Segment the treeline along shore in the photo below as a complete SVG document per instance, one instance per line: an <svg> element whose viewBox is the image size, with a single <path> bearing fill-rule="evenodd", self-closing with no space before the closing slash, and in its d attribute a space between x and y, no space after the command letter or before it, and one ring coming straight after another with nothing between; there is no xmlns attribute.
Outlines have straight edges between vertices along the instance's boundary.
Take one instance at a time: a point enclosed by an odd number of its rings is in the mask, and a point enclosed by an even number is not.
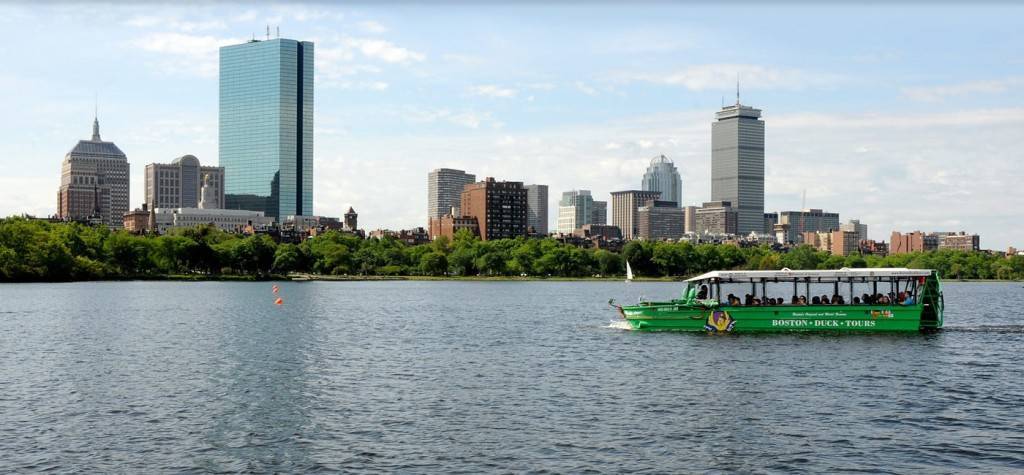
<svg viewBox="0 0 1024 475"><path fill-rule="evenodd" d="M525 276L543 278L578 278L623 276L626 259L638 276L668 278L689 276L712 270L741 269L838 269L844 267L904 267L937 269L945 279L977 279L1024 280L1024 255L1008 257L992 253L945 250L885 256L864 255L836 256L800 245L786 252L777 252L765 246L744 248L727 245L634 241L626 244L621 253L598 249L583 249L551 239L521 238L482 242L467 232L450 239L441 238L427 245L411 246L390 238L365 240L348 233L327 232L298 244L277 243L267 235L245 236L223 232L211 226L179 229L162 236L143 236L73 223L57 223L21 218L0 219L0 281L13 282L180 278L209 279L263 279L297 273L324 276L372 277L413 276L428 278Z"/></svg>

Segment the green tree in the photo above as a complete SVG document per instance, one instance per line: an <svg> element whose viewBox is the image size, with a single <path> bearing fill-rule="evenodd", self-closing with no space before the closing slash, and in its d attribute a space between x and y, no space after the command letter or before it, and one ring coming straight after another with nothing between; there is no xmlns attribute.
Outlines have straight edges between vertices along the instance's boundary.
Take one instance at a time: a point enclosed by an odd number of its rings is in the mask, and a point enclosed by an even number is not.
<svg viewBox="0 0 1024 475"><path fill-rule="evenodd" d="M808 245L801 245L791 249L786 253L782 255L781 260L783 267L795 270L812 269L817 269L820 262L821 264L821 257L817 251L812 247Z"/></svg>
<svg viewBox="0 0 1024 475"><path fill-rule="evenodd" d="M289 243L279 244L275 252L272 271L286 274L300 269L302 263L303 257L301 252L299 246Z"/></svg>
<svg viewBox="0 0 1024 475"><path fill-rule="evenodd" d="M424 275L441 276L447 274L448 266L447 257L443 253L436 251L432 251L425 254L421 257L419 266L420 270Z"/></svg>
<svg viewBox="0 0 1024 475"><path fill-rule="evenodd" d="M597 264L597 268L601 274L607 276L622 275L624 272L624 261L620 255L603 249L600 249L594 252L594 258Z"/></svg>

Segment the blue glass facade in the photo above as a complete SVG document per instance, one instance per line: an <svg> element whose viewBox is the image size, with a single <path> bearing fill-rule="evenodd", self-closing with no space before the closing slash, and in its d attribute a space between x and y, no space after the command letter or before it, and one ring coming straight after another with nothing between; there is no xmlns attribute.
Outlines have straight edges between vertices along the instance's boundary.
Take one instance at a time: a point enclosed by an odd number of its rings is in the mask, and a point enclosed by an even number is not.
<svg viewBox="0 0 1024 475"><path fill-rule="evenodd" d="M219 165L225 168L225 208L264 211L267 216L313 215L313 43L285 39L275 39L222 47L220 53Z"/></svg>

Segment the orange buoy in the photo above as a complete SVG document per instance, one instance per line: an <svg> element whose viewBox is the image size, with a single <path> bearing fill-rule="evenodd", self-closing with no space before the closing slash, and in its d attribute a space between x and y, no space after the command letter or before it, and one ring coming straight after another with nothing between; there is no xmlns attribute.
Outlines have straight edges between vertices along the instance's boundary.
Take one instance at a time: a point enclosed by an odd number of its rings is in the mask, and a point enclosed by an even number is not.
<svg viewBox="0 0 1024 475"><path fill-rule="evenodd" d="M282 305L283 303L283 299L279 297L273 302L277 305Z"/></svg>

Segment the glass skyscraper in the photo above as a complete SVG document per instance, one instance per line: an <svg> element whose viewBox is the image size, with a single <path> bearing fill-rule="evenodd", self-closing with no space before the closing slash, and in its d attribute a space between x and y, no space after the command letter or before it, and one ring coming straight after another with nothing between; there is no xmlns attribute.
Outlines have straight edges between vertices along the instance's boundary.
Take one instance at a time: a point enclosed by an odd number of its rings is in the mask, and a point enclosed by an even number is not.
<svg viewBox="0 0 1024 475"><path fill-rule="evenodd" d="M220 55L219 165L225 169L225 208L262 211L268 216L279 218L290 215L313 215L313 97L314 43L280 38L221 47Z"/></svg>
<svg viewBox="0 0 1024 475"><path fill-rule="evenodd" d="M664 201L671 201L676 203L676 207L682 207L682 186L681 177L673 162L664 155L660 155L651 160L650 165L643 176L641 189L644 191L656 191L661 192L659 200Z"/></svg>

